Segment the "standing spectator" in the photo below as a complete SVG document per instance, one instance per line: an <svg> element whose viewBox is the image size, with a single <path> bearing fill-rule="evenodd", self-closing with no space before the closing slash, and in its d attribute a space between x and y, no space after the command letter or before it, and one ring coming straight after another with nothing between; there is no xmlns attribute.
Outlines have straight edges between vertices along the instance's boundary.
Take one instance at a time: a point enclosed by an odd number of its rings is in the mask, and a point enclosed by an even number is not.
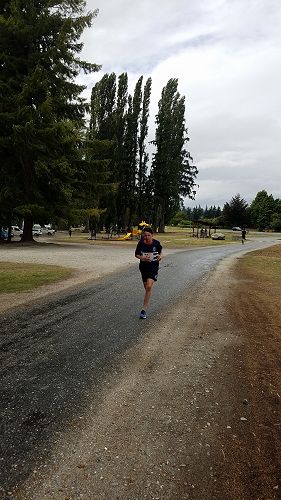
<svg viewBox="0 0 281 500"><path fill-rule="evenodd" d="M96 229L93 227L91 231L91 239L96 239Z"/></svg>

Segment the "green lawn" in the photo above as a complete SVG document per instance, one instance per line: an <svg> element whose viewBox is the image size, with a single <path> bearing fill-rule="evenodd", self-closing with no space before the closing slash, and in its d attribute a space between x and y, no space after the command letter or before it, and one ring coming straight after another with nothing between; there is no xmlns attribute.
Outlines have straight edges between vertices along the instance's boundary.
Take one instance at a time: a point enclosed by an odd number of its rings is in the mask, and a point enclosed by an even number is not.
<svg viewBox="0 0 281 500"><path fill-rule="evenodd" d="M65 268L58 266L45 265L22 263L1 262L0 271L0 293L6 293L28 291L42 285L59 281L68 277L74 272L70 269Z"/></svg>
<svg viewBox="0 0 281 500"><path fill-rule="evenodd" d="M241 259L240 265L242 270L244 270L247 275L255 277L259 276L262 281L266 282L277 283L281 284L281 244L264 249L255 251L248 254Z"/></svg>

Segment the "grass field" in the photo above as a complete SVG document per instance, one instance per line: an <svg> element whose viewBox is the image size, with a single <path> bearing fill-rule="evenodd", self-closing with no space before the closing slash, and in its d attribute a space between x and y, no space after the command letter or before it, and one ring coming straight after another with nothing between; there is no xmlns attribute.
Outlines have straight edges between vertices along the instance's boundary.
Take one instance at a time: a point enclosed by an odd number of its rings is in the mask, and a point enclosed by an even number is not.
<svg viewBox="0 0 281 500"><path fill-rule="evenodd" d="M69 269L57 266L43 265L23 263L17 263L1 262L0 273L0 293L22 292L31 290L38 287L38 286L56 282L69 277L73 272Z"/></svg>
<svg viewBox="0 0 281 500"><path fill-rule="evenodd" d="M241 259L240 264L240 269L250 278L258 278L265 284L274 284L274 286L281 286L281 244L261 250L257 250L246 255Z"/></svg>
<svg viewBox="0 0 281 500"><path fill-rule="evenodd" d="M166 232L164 233L155 234L155 238L160 240L163 246L167 248L177 248L211 246L216 246L234 243L241 241L241 234L230 231L222 231L218 230L218 232L223 232L225 235L225 240L213 240L210 238L201 238L193 237L191 229L176 228L168 227ZM123 241L116 238L109 239L106 233L99 233L96 240L89 240L89 233L83 233L79 231L73 231L72 235L70 238L67 232L57 232L54 238L54 241L66 243L101 244L135 246L137 242L136 237L132 240Z"/></svg>

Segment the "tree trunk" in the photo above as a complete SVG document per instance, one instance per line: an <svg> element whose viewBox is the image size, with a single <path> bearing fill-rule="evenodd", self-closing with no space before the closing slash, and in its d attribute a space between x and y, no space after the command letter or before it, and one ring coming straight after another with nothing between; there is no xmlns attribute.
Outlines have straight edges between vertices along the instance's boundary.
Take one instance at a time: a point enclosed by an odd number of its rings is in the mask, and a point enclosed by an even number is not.
<svg viewBox="0 0 281 500"><path fill-rule="evenodd" d="M24 218L23 236L22 234L21 241L24 242L30 242L34 241L33 236L32 230L33 224L33 220L31 216L27 217Z"/></svg>
<svg viewBox="0 0 281 500"><path fill-rule="evenodd" d="M12 213L10 212L9 212L8 225L8 242L11 242L11 236L12 238L11 233L12 217Z"/></svg>
<svg viewBox="0 0 281 500"><path fill-rule="evenodd" d="M162 211L161 217L159 223L158 232L163 233L165 232L165 225L164 214Z"/></svg>
<svg viewBox="0 0 281 500"><path fill-rule="evenodd" d="M154 231L162 233L166 232L165 231L165 221L164 208L162 203L160 202L157 207L156 211L156 215L153 226L154 226Z"/></svg>

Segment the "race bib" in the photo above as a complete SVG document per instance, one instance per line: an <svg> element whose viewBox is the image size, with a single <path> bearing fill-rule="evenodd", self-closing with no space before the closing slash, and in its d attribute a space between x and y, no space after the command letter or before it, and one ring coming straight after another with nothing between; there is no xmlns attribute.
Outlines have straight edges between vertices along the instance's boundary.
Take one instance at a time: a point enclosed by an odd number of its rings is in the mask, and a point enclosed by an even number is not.
<svg viewBox="0 0 281 500"><path fill-rule="evenodd" d="M154 251L156 252L142 252L143 257L144 256L148 256L149 257L149 261L151 262L153 261L157 261L158 252Z"/></svg>

